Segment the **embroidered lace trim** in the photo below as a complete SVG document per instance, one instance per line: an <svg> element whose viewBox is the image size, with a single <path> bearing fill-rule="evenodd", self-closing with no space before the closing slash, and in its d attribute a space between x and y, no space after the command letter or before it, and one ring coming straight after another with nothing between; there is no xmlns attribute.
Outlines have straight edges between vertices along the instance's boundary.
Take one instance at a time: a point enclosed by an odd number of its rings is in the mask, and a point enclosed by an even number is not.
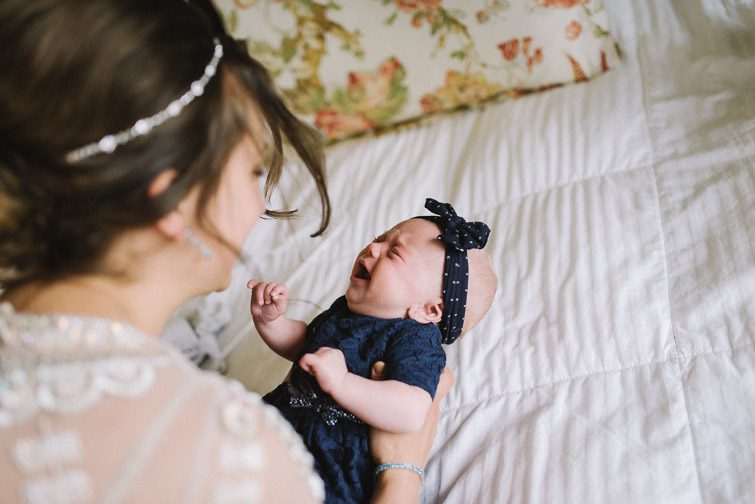
<svg viewBox="0 0 755 504"><path fill-rule="evenodd" d="M53 316L18 314L5 302L0 307L0 428L11 428L36 416L40 434L23 437L12 443L10 455L14 463L25 474L21 489L24 499L29 503L90 502L95 498L91 476L86 470L81 434L74 429L56 429L40 413L45 412L67 415L76 415L84 412L106 396L135 397L145 394L156 383L159 367L177 362L178 354L173 354L156 340L127 325L104 319L59 315ZM314 461L296 433L274 408L264 403L258 395L246 391L240 383L223 381L223 389L232 393L230 398L217 404L219 425L235 440L221 444L217 453L218 480L214 481L213 501L219 503L254 502L263 497L265 481L259 478L266 468L266 454L259 439L276 432L297 463L297 468L309 483L312 493L320 500L324 499L324 487L314 470Z"/></svg>
<svg viewBox="0 0 755 504"><path fill-rule="evenodd" d="M134 397L145 393L155 383L156 367L167 362L168 356L162 355L148 337L131 326L103 319L58 315L53 316L16 314L8 303L3 303L0 308L0 427L13 425L26 420L42 411L69 414L80 413L97 403L103 396Z"/></svg>

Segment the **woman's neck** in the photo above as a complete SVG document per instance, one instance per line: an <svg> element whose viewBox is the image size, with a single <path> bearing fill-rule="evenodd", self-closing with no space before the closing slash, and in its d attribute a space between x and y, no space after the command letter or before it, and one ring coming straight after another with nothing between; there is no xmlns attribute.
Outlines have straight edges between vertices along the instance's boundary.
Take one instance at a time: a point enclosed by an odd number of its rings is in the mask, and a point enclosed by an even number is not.
<svg viewBox="0 0 755 504"><path fill-rule="evenodd" d="M157 285L151 287L119 279L92 275L74 277L50 283L37 283L20 286L4 294L2 299L11 303L17 312L23 312L41 314L67 314L105 318L130 324L148 335L159 337L173 312L181 304L180 300L171 301L170 289L159 289Z"/></svg>

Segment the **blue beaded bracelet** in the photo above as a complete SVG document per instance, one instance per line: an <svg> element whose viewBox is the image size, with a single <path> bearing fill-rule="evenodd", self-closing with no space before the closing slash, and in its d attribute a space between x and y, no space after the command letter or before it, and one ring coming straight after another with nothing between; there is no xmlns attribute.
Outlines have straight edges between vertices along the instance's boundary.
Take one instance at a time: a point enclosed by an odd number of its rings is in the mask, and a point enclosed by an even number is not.
<svg viewBox="0 0 755 504"><path fill-rule="evenodd" d="M376 478L380 472L389 469L404 469L412 471L419 475L420 479L424 481L425 474L424 470L414 465L405 463L385 463L376 467L374 474Z"/></svg>

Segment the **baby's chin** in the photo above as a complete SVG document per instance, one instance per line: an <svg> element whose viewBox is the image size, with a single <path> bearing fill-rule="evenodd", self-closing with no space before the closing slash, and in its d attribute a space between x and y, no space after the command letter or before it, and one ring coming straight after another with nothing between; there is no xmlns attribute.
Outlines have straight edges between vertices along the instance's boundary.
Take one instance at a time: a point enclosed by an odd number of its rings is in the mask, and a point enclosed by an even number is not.
<svg viewBox="0 0 755 504"><path fill-rule="evenodd" d="M374 316L370 311L368 307L365 311L365 303L360 303L357 295L352 288L348 288L345 294L346 303L349 310L354 313L362 315L367 315Z"/></svg>
<svg viewBox="0 0 755 504"><path fill-rule="evenodd" d="M360 315L368 316L387 320L392 319L397 319L406 318L406 312L400 313L398 311L394 311L383 309L382 310L368 303L361 302L353 296L351 300L350 298L348 289L345 295L348 309L353 313Z"/></svg>

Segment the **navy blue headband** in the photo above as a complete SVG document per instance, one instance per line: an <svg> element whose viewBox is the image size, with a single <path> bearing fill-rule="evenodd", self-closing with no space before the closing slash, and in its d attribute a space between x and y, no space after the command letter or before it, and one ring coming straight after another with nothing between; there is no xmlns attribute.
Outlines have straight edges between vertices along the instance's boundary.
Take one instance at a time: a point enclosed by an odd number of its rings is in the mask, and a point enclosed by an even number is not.
<svg viewBox="0 0 755 504"><path fill-rule="evenodd" d="M468 285L468 266L467 249L481 249L486 245L490 230L488 226L481 222L468 222L463 218L458 216L452 206L447 203L442 203L427 197L424 207L436 215L418 217L432 222L439 226L442 232L437 238L445 244L446 252L443 282L443 314L439 326L444 344L451 344L460 336L463 327L465 315Z"/></svg>

